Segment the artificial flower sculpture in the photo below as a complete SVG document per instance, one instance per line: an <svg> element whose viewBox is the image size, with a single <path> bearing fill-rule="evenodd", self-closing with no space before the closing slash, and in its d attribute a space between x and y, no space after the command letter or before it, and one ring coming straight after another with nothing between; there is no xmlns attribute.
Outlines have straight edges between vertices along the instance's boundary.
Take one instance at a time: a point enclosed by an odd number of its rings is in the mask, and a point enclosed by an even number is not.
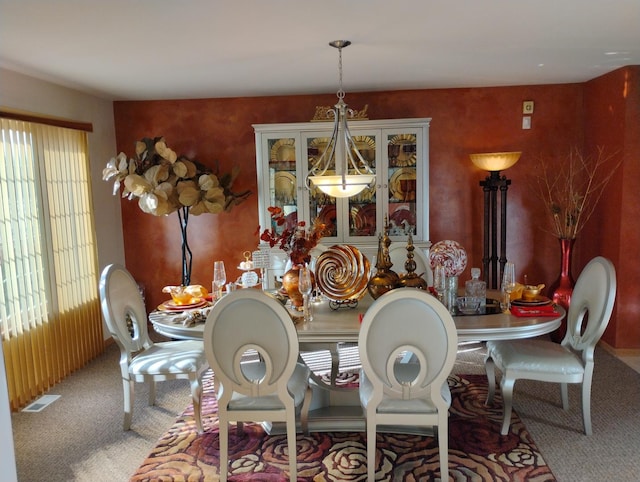
<svg viewBox="0 0 640 482"><path fill-rule="evenodd" d="M239 172L239 167L235 165L230 174L219 176L201 164L175 152L167 146L163 137L154 138L144 138L136 143L136 158L129 158L123 152L110 160L103 171L103 181L115 180L113 194L117 194L123 184L122 195L130 200L138 197L138 205L143 212L159 216L178 212L181 227L183 264L182 285L186 286L190 284L191 265L191 253L187 239L187 227L189 214L218 213L229 210L246 199L252 192L248 190L238 194L230 190Z"/></svg>
<svg viewBox="0 0 640 482"><path fill-rule="evenodd" d="M305 221L299 221L294 228L285 227L283 231L279 233L273 229L267 229L262 232L260 239L269 243L270 247L276 246L282 250L287 252L294 266L310 262L311 258L311 250L318 244L320 239L328 233L326 225L317 218L316 219L311 230L305 231ZM281 207L267 207L272 219L277 226L281 226L286 225L286 219Z"/></svg>
<svg viewBox="0 0 640 482"><path fill-rule="evenodd" d="M111 159L103 171L103 180L114 180L114 196L124 182L122 196L131 200L137 196L139 206L142 211L158 216L169 214L186 206L191 214L216 213L227 211L250 195L250 190L240 194L232 193L231 187L239 172L239 166L235 166L230 174L219 177L200 163L178 155L166 145L163 137L141 139L136 144L136 159L130 159L122 152L116 157Z"/></svg>

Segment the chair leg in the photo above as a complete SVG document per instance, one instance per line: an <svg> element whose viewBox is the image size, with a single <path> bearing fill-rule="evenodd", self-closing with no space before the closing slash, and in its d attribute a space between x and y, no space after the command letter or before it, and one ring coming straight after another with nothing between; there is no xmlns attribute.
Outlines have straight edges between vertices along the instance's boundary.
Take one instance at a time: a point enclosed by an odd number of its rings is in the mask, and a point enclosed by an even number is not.
<svg viewBox="0 0 640 482"><path fill-rule="evenodd" d="M503 373L501 384L501 389L503 400L503 422L501 430L501 435L505 435L508 433L511 419L512 409L513 390L515 382L515 379L508 378L506 373Z"/></svg>
<svg viewBox="0 0 640 482"><path fill-rule="evenodd" d="M487 357L485 360L485 369L487 377L488 383L488 391L487 398L485 404L490 406L493 402L495 391L496 380L495 377L495 363L491 357Z"/></svg>
<svg viewBox="0 0 640 482"><path fill-rule="evenodd" d="M376 457L376 424L372 422L372 418L368 418L366 422L367 451L367 470L368 476L367 480L371 482L375 481Z"/></svg>
<svg viewBox="0 0 640 482"><path fill-rule="evenodd" d="M442 482L448 481L449 477L448 466L448 412L444 414L444 415L437 428L438 432L437 434L438 438L441 479Z"/></svg>
<svg viewBox="0 0 640 482"><path fill-rule="evenodd" d="M561 396L562 406L565 411L569 409L568 388L568 384L566 383L560 383Z"/></svg>
<svg viewBox="0 0 640 482"><path fill-rule="evenodd" d="M148 404L151 406L155 405L156 393L156 381L152 378L149 383L149 391Z"/></svg>
<svg viewBox="0 0 640 482"><path fill-rule="evenodd" d="M295 417L289 417L286 423L287 439L288 448L289 466L289 482L297 482L297 459L296 436L296 428Z"/></svg>
<svg viewBox="0 0 640 482"><path fill-rule="evenodd" d="M228 421L225 416L219 420L219 437L220 459L220 482L227 482L228 472L228 460L229 456L228 451L228 444L229 430Z"/></svg>
<svg viewBox="0 0 640 482"><path fill-rule="evenodd" d="M201 412L202 388L200 378L195 374L190 380L191 391L194 413L194 418L196 423L197 429L199 434L203 433L203 430Z"/></svg>
<svg viewBox="0 0 640 482"><path fill-rule="evenodd" d="M132 418L133 407L134 393L134 381L129 379L123 379L124 409L124 416L123 429L126 431L130 429L131 422Z"/></svg>
<svg viewBox="0 0 640 482"><path fill-rule="evenodd" d="M583 377L581 398L582 396L582 405L583 419L584 431L586 435L592 435L591 415L590 406L590 400L592 377L592 370L586 369Z"/></svg>

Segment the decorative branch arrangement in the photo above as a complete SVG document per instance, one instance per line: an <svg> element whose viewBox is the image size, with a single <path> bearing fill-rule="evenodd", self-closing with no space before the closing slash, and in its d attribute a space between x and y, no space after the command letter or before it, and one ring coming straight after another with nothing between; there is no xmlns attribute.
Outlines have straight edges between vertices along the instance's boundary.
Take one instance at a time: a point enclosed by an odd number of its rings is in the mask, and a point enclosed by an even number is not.
<svg viewBox="0 0 640 482"><path fill-rule="evenodd" d="M544 229L561 239L575 239L593 213L597 204L622 161L616 159L615 154L605 154L603 147L598 147L597 155L585 156L576 148L571 149L568 156L568 161L549 159L540 159L534 168L533 175L532 189L543 203L546 211L550 216L550 228Z"/></svg>

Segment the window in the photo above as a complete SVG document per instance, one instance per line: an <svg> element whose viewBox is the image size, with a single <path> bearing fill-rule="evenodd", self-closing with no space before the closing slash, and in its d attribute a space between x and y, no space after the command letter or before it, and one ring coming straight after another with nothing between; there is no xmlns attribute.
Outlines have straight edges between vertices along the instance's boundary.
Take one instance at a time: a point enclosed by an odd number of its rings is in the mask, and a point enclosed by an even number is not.
<svg viewBox="0 0 640 482"><path fill-rule="evenodd" d="M21 407L103 350L102 326L97 286L98 274L86 132L36 123L1 118L0 123L0 234L0 334L2 341L12 410Z"/></svg>

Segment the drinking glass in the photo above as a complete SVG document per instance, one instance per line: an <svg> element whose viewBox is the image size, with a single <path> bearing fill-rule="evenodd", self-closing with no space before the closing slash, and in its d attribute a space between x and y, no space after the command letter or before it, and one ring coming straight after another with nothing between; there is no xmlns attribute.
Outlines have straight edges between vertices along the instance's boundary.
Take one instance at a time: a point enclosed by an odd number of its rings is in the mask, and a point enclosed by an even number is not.
<svg viewBox="0 0 640 482"><path fill-rule="evenodd" d="M502 291L504 294L505 301L504 299L505 310L510 310L511 302L510 304L511 294L516 288L515 269L514 263L510 262L506 262L504 269L502 283Z"/></svg>
<svg viewBox="0 0 640 482"><path fill-rule="evenodd" d="M303 305L304 321L311 321L312 317L310 312L310 308L309 301L311 293L313 289L313 284L311 278L311 271L307 266L300 268L299 272L298 287L299 290L303 296Z"/></svg>
<svg viewBox="0 0 640 482"><path fill-rule="evenodd" d="M443 298L445 290L446 277L445 272L445 268L441 265L437 265L434 270L434 290L436 291L438 300L442 302L444 301Z"/></svg>
<svg viewBox="0 0 640 482"><path fill-rule="evenodd" d="M224 261L214 261L213 286L216 299L220 299L222 295L222 288L226 282L226 274L224 265Z"/></svg>

